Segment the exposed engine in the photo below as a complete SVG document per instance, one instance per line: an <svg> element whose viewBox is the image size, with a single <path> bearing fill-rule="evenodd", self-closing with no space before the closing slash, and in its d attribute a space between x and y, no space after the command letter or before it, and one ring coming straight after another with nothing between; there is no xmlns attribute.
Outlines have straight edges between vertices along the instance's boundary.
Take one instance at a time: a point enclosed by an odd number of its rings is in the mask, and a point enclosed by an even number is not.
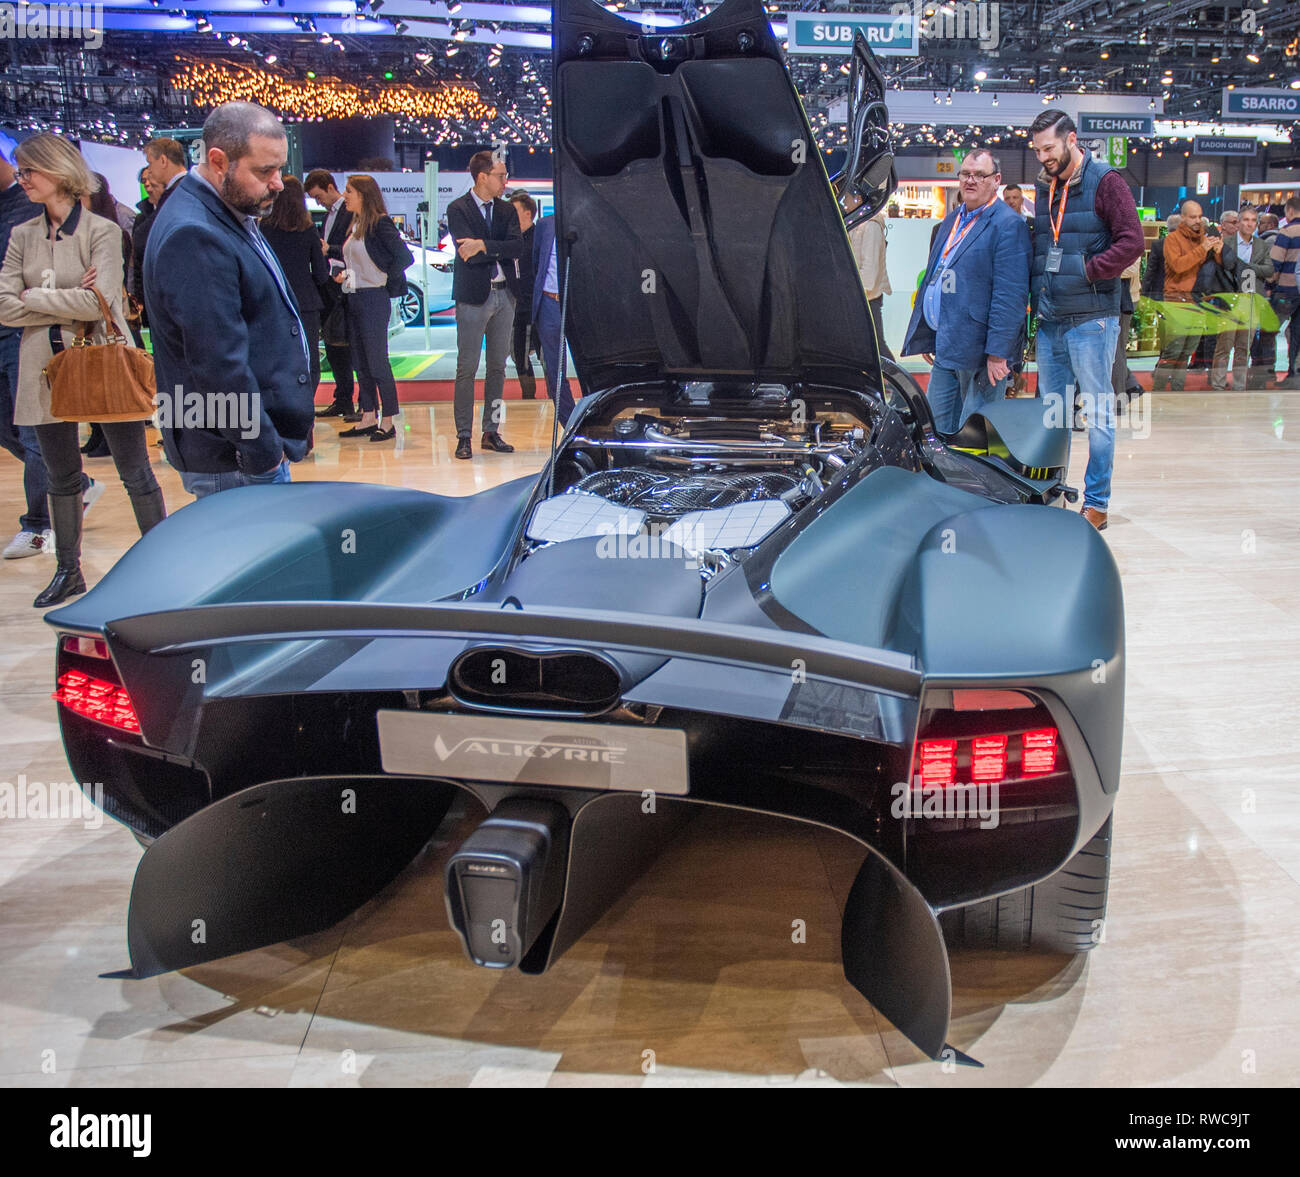
<svg viewBox="0 0 1300 1177"><path fill-rule="evenodd" d="M538 504L528 524L526 536L535 546L595 535L654 536L697 557L705 575L744 555L792 515L817 498L867 446L867 433L861 422L840 414L812 421L739 419L713 416L662 416L656 413L625 410L606 424L589 423L583 432L569 438L556 466L556 494Z"/></svg>

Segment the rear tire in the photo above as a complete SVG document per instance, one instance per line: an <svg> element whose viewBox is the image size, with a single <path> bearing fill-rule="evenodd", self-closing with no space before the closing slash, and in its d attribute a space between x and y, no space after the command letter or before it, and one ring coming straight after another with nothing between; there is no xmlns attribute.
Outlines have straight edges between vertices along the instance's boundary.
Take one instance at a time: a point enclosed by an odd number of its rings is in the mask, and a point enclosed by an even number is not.
<svg viewBox="0 0 1300 1177"><path fill-rule="evenodd" d="M1111 843L1112 820L1109 816L1101 828L1059 872L1033 887L940 914L940 924L949 947L1022 951L1030 950L1072 955L1089 951L1102 941L1107 901Z"/></svg>

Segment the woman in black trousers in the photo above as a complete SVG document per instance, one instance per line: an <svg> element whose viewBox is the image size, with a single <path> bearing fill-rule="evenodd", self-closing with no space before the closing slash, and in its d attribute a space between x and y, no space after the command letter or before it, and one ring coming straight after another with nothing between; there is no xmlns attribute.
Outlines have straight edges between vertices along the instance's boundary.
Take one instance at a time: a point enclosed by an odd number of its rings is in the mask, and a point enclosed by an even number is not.
<svg viewBox="0 0 1300 1177"><path fill-rule="evenodd" d="M387 214L381 191L373 178L367 175L351 175L344 191L345 207L354 214L352 228L343 246L345 270L334 278L343 286L354 366L358 377L358 400L363 416L358 426L340 433L340 437L368 436L371 443L395 439L400 408L388 354L388 326L391 312L390 297L398 297L405 291L405 271L414 259L391 218Z"/></svg>
<svg viewBox="0 0 1300 1177"><path fill-rule="evenodd" d="M323 303L318 286L329 279L329 264L323 253L320 236L307 211L303 186L297 177L287 174L283 179L283 189L276 198L271 211L260 225L262 233L273 251L296 298L308 345L313 393L320 380L319 344Z"/></svg>

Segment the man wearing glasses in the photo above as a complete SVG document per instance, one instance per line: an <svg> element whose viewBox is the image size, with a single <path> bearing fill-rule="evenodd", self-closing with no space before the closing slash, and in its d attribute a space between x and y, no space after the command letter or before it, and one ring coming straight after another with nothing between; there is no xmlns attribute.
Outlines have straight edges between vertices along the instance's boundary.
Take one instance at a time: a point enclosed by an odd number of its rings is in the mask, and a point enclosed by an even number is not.
<svg viewBox="0 0 1300 1177"><path fill-rule="evenodd" d="M950 435L986 401L1003 397L1009 368L1023 346L1023 331L1028 301L1031 248L1029 231L1023 218L997 196L1001 173L999 161L985 148L975 148L965 157L959 175L961 203L939 226L933 238L927 269L917 297L902 354L922 354L932 367L927 393L938 432Z"/></svg>
<svg viewBox="0 0 1300 1177"><path fill-rule="evenodd" d="M501 199L508 177L505 161L488 150L472 155L469 168L473 182L471 190L447 206L447 226L457 246L453 277L458 352L454 396L454 415L458 438L455 458L470 460L475 377L486 340L486 365L481 443L484 448L507 454L514 451L501 437L498 429L504 414L503 396L506 360L510 352L519 282L517 261L525 248L515 206Z"/></svg>

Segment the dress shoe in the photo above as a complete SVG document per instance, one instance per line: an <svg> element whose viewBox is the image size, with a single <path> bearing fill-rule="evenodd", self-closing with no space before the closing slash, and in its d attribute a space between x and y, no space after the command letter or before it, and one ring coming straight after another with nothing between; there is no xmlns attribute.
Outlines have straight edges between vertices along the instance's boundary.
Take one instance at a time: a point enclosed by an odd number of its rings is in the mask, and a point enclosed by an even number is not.
<svg viewBox="0 0 1300 1177"><path fill-rule="evenodd" d="M455 453L455 457L459 459L468 459L472 458L472 450L470 438L467 436L461 436L458 440L458 444Z"/></svg>
<svg viewBox="0 0 1300 1177"><path fill-rule="evenodd" d="M380 442L394 439L396 435L396 427L391 427L387 429L378 428L372 429L369 439L370 442Z"/></svg>
<svg viewBox="0 0 1300 1177"><path fill-rule="evenodd" d="M491 450L502 453L509 453L514 452L514 447L505 442L496 431L482 433L481 446L484 450Z"/></svg>
<svg viewBox="0 0 1300 1177"><path fill-rule="evenodd" d="M315 414L317 418L345 417L350 411L347 407L336 403L328 405L325 409L319 410Z"/></svg>
<svg viewBox="0 0 1300 1177"><path fill-rule="evenodd" d="M1094 508L1085 506L1081 512L1082 516L1099 531L1105 530L1107 526L1107 512L1097 510Z"/></svg>
<svg viewBox="0 0 1300 1177"><path fill-rule="evenodd" d="M337 435L341 438L348 438L366 436L375 433L377 428L374 424L369 426L358 426L342 431Z"/></svg>
<svg viewBox="0 0 1300 1177"><path fill-rule="evenodd" d="M58 604L77 594L84 593L87 587L79 565L74 564L70 567L60 566L48 586L35 598L33 605L37 608L44 608Z"/></svg>

